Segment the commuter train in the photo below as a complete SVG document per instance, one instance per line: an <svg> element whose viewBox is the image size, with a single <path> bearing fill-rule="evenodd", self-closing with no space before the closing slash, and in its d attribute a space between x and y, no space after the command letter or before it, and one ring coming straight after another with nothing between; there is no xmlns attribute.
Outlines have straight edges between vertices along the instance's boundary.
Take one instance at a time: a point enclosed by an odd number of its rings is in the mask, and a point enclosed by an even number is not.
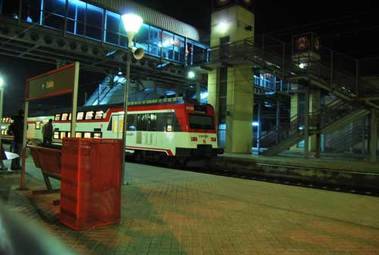
<svg viewBox="0 0 379 255"><path fill-rule="evenodd" d="M7 135L9 126L12 122L12 119L9 117L4 117L0 119L0 134L3 135Z"/></svg>
<svg viewBox="0 0 379 255"><path fill-rule="evenodd" d="M210 105L201 105L194 103L188 103L184 102L180 103L171 102L155 103L151 100L140 104L133 104L128 106L126 141L126 152L130 153L140 160L149 157L159 159L163 157L187 159L195 157L211 157L223 153L222 149L218 148L217 143L217 135L214 114L214 108ZM122 106L118 105L109 105L107 106L100 106L82 107L78 109L77 116L76 137L85 138L107 138L122 139L123 120L124 112ZM62 139L66 137L70 137L70 128L71 114L69 110L65 111L53 111L46 113L37 113L28 117L27 139L34 141L42 141L42 127L49 119L53 119L54 134L53 139L53 143L61 143Z"/></svg>

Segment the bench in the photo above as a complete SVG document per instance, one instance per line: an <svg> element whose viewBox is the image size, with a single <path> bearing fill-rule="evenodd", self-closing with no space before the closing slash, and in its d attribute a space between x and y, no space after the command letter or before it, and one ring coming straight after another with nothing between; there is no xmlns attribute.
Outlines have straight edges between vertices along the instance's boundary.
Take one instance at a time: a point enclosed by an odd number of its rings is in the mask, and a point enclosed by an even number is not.
<svg viewBox="0 0 379 255"><path fill-rule="evenodd" d="M57 146L53 148L51 147L46 147L31 145L27 145L30 150L34 163L36 167L41 169L42 174L48 191L53 193L53 191L49 177L54 178L60 180L61 178L61 148Z"/></svg>

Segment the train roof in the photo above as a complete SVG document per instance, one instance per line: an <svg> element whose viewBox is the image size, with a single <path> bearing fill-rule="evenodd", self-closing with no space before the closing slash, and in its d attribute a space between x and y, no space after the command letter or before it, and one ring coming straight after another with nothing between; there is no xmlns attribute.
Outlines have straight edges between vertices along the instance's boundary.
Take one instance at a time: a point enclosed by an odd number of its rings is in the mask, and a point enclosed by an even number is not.
<svg viewBox="0 0 379 255"><path fill-rule="evenodd" d="M195 100L185 100L181 97L174 97L172 98L166 98L154 100L135 101L129 102L128 107L139 106L155 106L162 105L160 106L168 105L166 106L173 105L196 104L196 105L200 104ZM44 110L39 110L32 112L30 112L28 117L47 116L51 116L60 113L69 112L73 111L71 107L63 107L65 108L60 108ZM77 112L98 111L102 111L106 112L110 108L122 108L124 104L110 104L106 105L84 106L78 107Z"/></svg>

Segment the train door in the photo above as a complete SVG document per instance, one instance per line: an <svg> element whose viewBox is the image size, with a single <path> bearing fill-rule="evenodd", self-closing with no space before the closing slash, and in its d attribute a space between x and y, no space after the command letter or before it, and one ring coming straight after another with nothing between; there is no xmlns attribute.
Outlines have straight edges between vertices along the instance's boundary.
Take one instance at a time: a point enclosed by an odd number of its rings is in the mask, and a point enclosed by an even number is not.
<svg viewBox="0 0 379 255"><path fill-rule="evenodd" d="M112 131L115 139L122 139L123 121L123 115L119 114L120 115L113 115L112 118Z"/></svg>

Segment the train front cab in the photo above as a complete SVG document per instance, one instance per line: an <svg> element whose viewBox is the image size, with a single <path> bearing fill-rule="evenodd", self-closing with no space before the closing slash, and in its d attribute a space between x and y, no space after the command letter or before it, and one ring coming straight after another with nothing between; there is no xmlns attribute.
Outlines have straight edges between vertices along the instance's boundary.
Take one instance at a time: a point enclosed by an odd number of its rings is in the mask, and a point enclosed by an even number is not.
<svg viewBox="0 0 379 255"><path fill-rule="evenodd" d="M176 145L175 152L175 156L178 158L211 158L223 153L223 149L218 147L216 124L215 126L214 110L211 105L184 104L182 108L176 110L176 115L182 130L181 134L177 134L175 145Z"/></svg>

